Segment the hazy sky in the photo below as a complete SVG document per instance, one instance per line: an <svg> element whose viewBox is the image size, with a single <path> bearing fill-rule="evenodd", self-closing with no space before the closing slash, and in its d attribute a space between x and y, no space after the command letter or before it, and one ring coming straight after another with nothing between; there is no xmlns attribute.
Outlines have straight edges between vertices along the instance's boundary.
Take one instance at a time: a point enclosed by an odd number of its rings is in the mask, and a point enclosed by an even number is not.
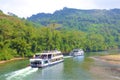
<svg viewBox="0 0 120 80"><path fill-rule="evenodd" d="M72 8L83 9L107 9L120 8L120 0L0 0L0 11L1 9L4 13L11 12L19 16L20 17L28 17L32 15L32 14L36 14L42 12L48 13L52 13L56 10L62 9L64 7Z"/></svg>

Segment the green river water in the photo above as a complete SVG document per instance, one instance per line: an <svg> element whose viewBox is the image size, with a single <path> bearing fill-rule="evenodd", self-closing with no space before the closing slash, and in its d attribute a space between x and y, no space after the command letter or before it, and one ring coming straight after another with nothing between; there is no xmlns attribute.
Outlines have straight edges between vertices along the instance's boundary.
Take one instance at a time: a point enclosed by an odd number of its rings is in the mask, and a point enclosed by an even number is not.
<svg viewBox="0 0 120 80"><path fill-rule="evenodd" d="M112 52L110 53L118 53L119 51L115 52L117 51L110 51L110 52L106 51L104 52L96 52L86 53L85 56L71 57L69 57L65 56L64 61L64 62L51 66L44 68L30 68L32 67L28 66L29 62L29 60L18 60L9 62L2 64L0 64L0 80L94 80L94 77L89 71L90 66L93 65L94 60L93 60L87 57L95 55L106 54Z"/></svg>

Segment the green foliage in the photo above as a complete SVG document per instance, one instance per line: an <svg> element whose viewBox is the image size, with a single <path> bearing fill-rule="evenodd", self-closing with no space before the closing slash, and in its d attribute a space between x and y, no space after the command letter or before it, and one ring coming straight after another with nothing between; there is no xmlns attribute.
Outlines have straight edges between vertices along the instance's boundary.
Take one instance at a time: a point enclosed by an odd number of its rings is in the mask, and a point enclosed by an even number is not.
<svg viewBox="0 0 120 80"><path fill-rule="evenodd" d="M49 14L41 13L34 15L28 18L28 20L33 22L42 24L43 25L47 25L51 23L56 23L61 24L60 30L66 29L66 31L77 30L87 33L86 38L85 40L85 37L83 42L82 42L82 47L84 46L85 50L92 51L90 50L95 51L107 49L116 48L120 47L120 29L120 9L102 10L97 9L89 10L83 10L68 8L64 7L63 10L59 10L53 13L54 14ZM99 44L104 45L102 46L95 47L98 45L99 40L102 42ZM80 44L76 46L79 46L81 43L77 43L75 44ZM68 37L68 35L66 35L66 40ZM90 36L92 37L87 37L87 36L91 35ZM63 46L64 47L67 45ZM65 43L67 43L66 41ZM101 38L98 38L99 37ZM98 39L95 39L96 38ZM84 42L84 45L83 44Z"/></svg>
<svg viewBox="0 0 120 80"><path fill-rule="evenodd" d="M14 51L11 51L13 50L9 48L5 48L1 50L0 51L0 60L8 60L14 57L12 56L15 55Z"/></svg>
<svg viewBox="0 0 120 80"><path fill-rule="evenodd" d="M50 19L51 14L47 14L50 15L46 17L47 19L42 20L42 18L38 20L41 21L41 19L46 26L39 27L37 20L33 20L37 22L36 26L32 21L32 23L27 21L24 19L19 19L18 17L10 16L6 15L1 12L0 13L0 60L6 60L10 59L14 57L29 57L33 55L34 53L43 51L44 50L51 50L56 49L60 50L64 53L69 53L72 49L77 48L81 48L85 50L83 51L100 51L113 48L117 48L120 47L120 32L119 21L115 15L118 13L114 13L114 16L109 15L102 16L101 13L97 14L95 9L91 14L90 11L84 11L80 12L73 9L72 11L66 8L61 12L62 11L55 12L53 18L56 18L54 19ZM43 18L44 18L46 14L42 14ZM92 16L94 11L95 17ZM114 18L109 20L110 17L114 17ZM116 23L117 24L113 24L112 21ZM106 23L106 18L108 18L107 21ZM106 9L105 11L103 10L103 12L106 12ZM96 15L101 15L99 16L95 16ZM59 14L60 12L60 16L59 18ZM80 15L75 15L78 14ZM80 16L81 15L82 15L84 16Z"/></svg>

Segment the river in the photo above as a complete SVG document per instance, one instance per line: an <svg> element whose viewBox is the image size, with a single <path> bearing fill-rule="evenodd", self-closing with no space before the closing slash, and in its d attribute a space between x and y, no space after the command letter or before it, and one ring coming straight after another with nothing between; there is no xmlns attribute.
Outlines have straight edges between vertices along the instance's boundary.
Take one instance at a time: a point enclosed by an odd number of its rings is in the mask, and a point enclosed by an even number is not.
<svg viewBox="0 0 120 80"><path fill-rule="evenodd" d="M29 60L18 60L9 62L2 64L0 64L0 80L94 80L94 77L89 71L90 66L93 65L94 60L87 58L90 56L109 53L111 52L95 52L93 53L86 53L85 56L73 57L65 56L64 58L64 62L51 66L44 68L40 69L42 68L30 68L32 67L28 66L29 62ZM113 51L114 53L116 52L114 51Z"/></svg>

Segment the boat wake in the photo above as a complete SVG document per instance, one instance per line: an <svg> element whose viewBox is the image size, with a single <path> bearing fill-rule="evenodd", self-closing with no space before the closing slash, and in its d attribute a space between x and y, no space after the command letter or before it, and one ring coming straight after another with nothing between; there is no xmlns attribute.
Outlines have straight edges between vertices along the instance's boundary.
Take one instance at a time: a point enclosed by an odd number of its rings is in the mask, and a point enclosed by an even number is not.
<svg viewBox="0 0 120 80"><path fill-rule="evenodd" d="M31 68L30 66L25 68L9 73L7 74L5 74L6 80L22 80L22 78L30 74L32 74L32 73L37 71L39 69L37 68Z"/></svg>
<svg viewBox="0 0 120 80"><path fill-rule="evenodd" d="M73 56L65 56L62 58L71 58Z"/></svg>

